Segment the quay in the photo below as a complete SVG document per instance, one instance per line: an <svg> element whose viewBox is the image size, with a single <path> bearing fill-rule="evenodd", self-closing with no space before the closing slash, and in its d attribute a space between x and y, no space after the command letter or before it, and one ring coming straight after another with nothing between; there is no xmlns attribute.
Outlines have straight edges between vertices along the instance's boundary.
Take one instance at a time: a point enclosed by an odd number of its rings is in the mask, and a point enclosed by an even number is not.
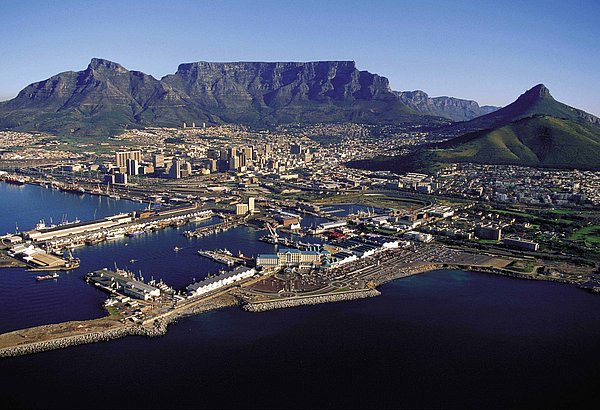
<svg viewBox="0 0 600 410"><path fill-rule="evenodd" d="M197 252L199 255L223 264L228 266L232 266L238 264L246 264L250 262L250 258L246 258L239 256L235 256L230 253L226 248L221 250L198 250Z"/></svg>
<svg viewBox="0 0 600 410"><path fill-rule="evenodd" d="M187 231L183 234L187 237L204 237L227 231L231 229L235 228L239 226L245 222L244 218L227 218L221 215L218 215L224 219L222 222L215 224L198 228L198 229L191 231Z"/></svg>
<svg viewBox="0 0 600 410"><path fill-rule="evenodd" d="M36 229L22 233L23 238L38 243L44 243L48 249L56 251L66 248L74 248L80 246L97 244L106 240L122 238L126 235L133 236L156 230L163 229L170 226L180 226L194 220L201 219L207 219L213 216L212 210L199 210L197 204L179 206L157 211L142 211L129 214L120 214L93 221L69 224L62 226Z"/></svg>

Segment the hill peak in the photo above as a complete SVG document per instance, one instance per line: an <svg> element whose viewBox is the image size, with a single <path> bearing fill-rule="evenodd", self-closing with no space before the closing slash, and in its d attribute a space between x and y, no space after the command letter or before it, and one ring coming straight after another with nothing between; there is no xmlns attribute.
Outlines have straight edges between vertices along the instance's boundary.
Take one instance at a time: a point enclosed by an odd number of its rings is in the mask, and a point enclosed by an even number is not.
<svg viewBox="0 0 600 410"><path fill-rule="evenodd" d="M524 92L516 101L523 100L533 102L544 99L550 99L555 100L550 93L549 89L543 84L539 84Z"/></svg>
<svg viewBox="0 0 600 410"><path fill-rule="evenodd" d="M99 58L92 58L87 69L96 71L101 70L108 70L120 72L128 72L125 68L119 64L105 59Z"/></svg>

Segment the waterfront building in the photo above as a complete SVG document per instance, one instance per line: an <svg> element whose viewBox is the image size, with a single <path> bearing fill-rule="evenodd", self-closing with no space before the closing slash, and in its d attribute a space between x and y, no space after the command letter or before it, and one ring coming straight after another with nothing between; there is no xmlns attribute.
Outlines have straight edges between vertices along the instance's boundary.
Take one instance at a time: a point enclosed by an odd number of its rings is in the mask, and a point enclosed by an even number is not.
<svg viewBox="0 0 600 410"><path fill-rule="evenodd" d="M24 237L36 242L49 241L59 238L75 234L87 233L115 227L132 221L131 215L127 214L119 214L95 221L75 223L56 227L35 229L24 233Z"/></svg>
<svg viewBox="0 0 600 410"><path fill-rule="evenodd" d="M110 185L114 185L116 181L115 176L115 174L106 174L108 175L104 175L104 183Z"/></svg>
<svg viewBox="0 0 600 410"><path fill-rule="evenodd" d="M434 237L430 234L414 231L410 231L403 234L404 238L411 240L428 243L432 241Z"/></svg>
<svg viewBox="0 0 600 410"><path fill-rule="evenodd" d="M243 279L252 277L256 273L256 269L243 266L240 266L233 270L224 274L206 279L202 281L191 284L186 287L187 292L190 297L198 296L234 283Z"/></svg>
<svg viewBox="0 0 600 410"><path fill-rule="evenodd" d="M86 274L86 279L91 282L108 291L116 291L126 295L134 297L138 299L147 300L155 298L160 296L160 289L135 279L131 273L119 270L116 272L105 269L104 269Z"/></svg>
<svg viewBox="0 0 600 410"><path fill-rule="evenodd" d="M294 249L281 249L275 254L259 254L257 258L256 266L265 268L289 266L308 267L321 264L321 260L324 255L328 254L328 252L322 252Z"/></svg>
<svg viewBox="0 0 600 410"><path fill-rule="evenodd" d="M244 215L248 213L248 204L237 203L236 206L235 211L236 215Z"/></svg>

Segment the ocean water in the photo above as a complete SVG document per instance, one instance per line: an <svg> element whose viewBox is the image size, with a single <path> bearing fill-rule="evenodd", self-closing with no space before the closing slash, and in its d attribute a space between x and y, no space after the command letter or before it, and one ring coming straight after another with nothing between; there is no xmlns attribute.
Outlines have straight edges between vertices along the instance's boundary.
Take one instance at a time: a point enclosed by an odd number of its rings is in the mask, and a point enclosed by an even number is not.
<svg viewBox="0 0 600 410"><path fill-rule="evenodd" d="M598 402L600 374L597 351L600 344L600 298L570 285L529 281L454 270L439 270L391 282L381 287L382 295L377 298L255 313L228 308L184 319L170 327L164 338L132 337L16 358L0 359L0 404L4 407L41 408L227 408L379 407L388 408L457 408L590 407ZM83 267L54 281L35 283L30 273L17 269L0 269L0 325L4 331L35 324L102 315L101 304L106 295L84 283L82 275L90 269L112 264L125 265L134 257L140 260L132 264L146 276L160 277L176 286L184 286L192 279L222 266L195 255L195 249L226 247L249 254L269 250L270 245L253 240L264 233L241 227L213 238L190 241L174 229L77 250ZM64 197L62 208L73 207L69 197ZM18 289L19 297L13 296L9 288ZM171 251L176 244L184 249L178 252Z"/></svg>

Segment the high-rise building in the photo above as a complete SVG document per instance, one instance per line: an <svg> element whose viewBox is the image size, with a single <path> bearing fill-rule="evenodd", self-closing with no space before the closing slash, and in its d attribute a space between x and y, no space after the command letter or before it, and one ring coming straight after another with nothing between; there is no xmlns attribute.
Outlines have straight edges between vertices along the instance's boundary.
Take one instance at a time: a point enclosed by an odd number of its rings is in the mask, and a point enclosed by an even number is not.
<svg viewBox="0 0 600 410"><path fill-rule="evenodd" d="M229 161L229 169L233 171L237 171L240 167L240 157L236 155L236 156L231 157Z"/></svg>
<svg viewBox="0 0 600 410"><path fill-rule="evenodd" d="M226 147L222 147L220 150L220 159L223 160L228 160L228 149Z"/></svg>
<svg viewBox="0 0 600 410"><path fill-rule="evenodd" d="M218 160L220 154L218 150L213 148L211 148L207 150L207 158Z"/></svg>
<svg viewBox="0 0 600 410"><path fill-rule="evenodd" d="M174 179L178 179L181 178L181 162L183 162L179 159L175 158L172 161L172 162L171 166L169 170L169 177Z"/></svg>
<svg viewBox="0 0 600 410"><path fill-rule="evenodd" d="M126 185L128 184L128 176L129 175L125 174L118 173L114 175L114 177L115 181L113 182Z"/></svg>
<svg viewBox="0 0 600 410"><path fill-rule="evenodd" d="M300 144L291 144L290 153L296 155L300 155L302 152L302 148Z"/></svg>
<svg viewBox="0 0 600 410"><path fill-rule="evenodd" d="M127 159L126 162L127 174L134 176L139 174L139 163L137 160L133 159Z"/></svg>
<svg viewBox="0 0 600 410"><path fill-rule="evenodd" d="M165 159L163 154L162 154L157 153L152 155L153 166L156 168L163 168L165 165Z"/></svg>
<svg viewBox="0 0 600 410"><path fill-rule="evenodd" d="M253 197L249 197L248 200L248 211L251 213L253 213L255 209L255 198Z"/></svg>
<svg viewBox="0 0 600 410"><path fill-rule="evenodd" d="M251 147L244 147L242 151L245 158L247 162L251 161L253 158L253 148Z"/></svg>
<svg viewBox="0 0 600 410"><path fill-rule="evenodd" d="M133 151L117 151L115 155L115 160L117 168L118 167L125 167L126 165L126 161L129 159L133 159L139 162L141 162L142 158L141 151L137 150Z"/></svg>

